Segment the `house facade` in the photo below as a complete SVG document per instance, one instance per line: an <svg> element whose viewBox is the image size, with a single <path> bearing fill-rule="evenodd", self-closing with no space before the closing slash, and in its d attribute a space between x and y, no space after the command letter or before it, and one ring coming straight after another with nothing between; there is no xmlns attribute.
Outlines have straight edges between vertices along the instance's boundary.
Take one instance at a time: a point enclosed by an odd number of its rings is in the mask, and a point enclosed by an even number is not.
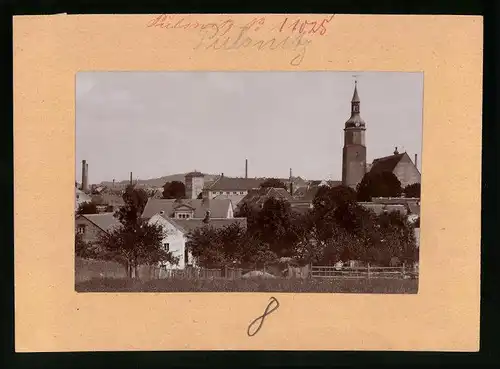
<svg viewBox="0 0 500 369"><path fill-rule="evenodd" d="M188 265L193 265L193 259L190 253L187 252L186 243L185 230L177 224L171 219L160 214L155 214L147 221L151 224L161 225L164 231L164 237L162 241L162 245L165 251L171 252L173 256L178 258L178 264L166 263L162 263L162 267L169 269L183 269Z"/></svg>
<svg viewBox="0 0 500 369"><path fill-rule="evenodd" d="M209 226L219 228L237 223L246 229L246 218L211 218L209 213L206 214L204 219L184 218L171 218L162 213L157 213L150 217L148 223L160 225L164 228L164 236L162 243L165 250L171 252L173 256L178 258L178 264L168 263L162 263L161 266L166 269L183 269L189 266L196 267L196 260L187 249L186 245L188 241L188 237L189 233L200 227Z"/></svg>
<svg viewBox="0 0 500 369"><path fill-rule="evenodd" d="M88 243L93 243L97 242L99 238L102 233L111 231L122 224L114 217L113 213L102 213L100 214L86 214L78 215L75 219L75 232L82 236L82 240Z"/></svg>

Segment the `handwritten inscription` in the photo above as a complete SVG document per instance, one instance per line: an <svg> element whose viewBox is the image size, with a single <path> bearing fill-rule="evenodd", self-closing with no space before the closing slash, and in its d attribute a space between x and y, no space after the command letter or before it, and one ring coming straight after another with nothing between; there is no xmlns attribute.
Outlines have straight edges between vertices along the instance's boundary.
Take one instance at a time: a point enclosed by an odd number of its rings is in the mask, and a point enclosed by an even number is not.
<svg viewBox="0 0 500 369"><path fill-rule="evenodd" d="M328 24L332 21L334 14L321 20L293 19L287 17L276 23L269 25L265 17L257 17L245 24L239 25L231 18L223 20L217 23L213 22L203 23L195 20L190 21L183 17L162 14L149 21L145 27L175 30L193 30L200 33L200 41L194 46L194 50L229 50L252 49L259 51L289 51L293 54L289 64L296 66L300 65L304 59L307 48L313 41L310 37L321 36L327 34ZM268 26L274 37L259 35L259 31Z"/></svg>
<svg viewBox="0 0 500 369"><path fill-rule="evenodd" d="M252 321L248 327L247 332L248 336L253 336L260 330L262 326L266 316L271 314L273 312L279 307L279 303L277 299L274 297L270 297L270 301L265 310L263 315L259 316L259 317ZM258 322L258 324L257 328L253 329L253 327L257 324Z"/></svg>

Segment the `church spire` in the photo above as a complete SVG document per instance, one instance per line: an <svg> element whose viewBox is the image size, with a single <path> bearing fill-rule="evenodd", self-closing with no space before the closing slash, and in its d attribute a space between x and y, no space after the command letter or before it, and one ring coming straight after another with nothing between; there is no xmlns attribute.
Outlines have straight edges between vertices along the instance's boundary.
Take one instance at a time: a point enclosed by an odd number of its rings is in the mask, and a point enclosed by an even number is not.
<svg viewBox="0 0 500 369"><path fill-rule="evenodd" d="M360 114L360 100L357 88L357 80L355 80L355 83L353 96L351 102L351 116L345 125L345 128L363 128L365 127L365 123L361 117Z"/></svg>
<svg viewBox="0 0 500 369"><path fill-rule="evenodd" d="M352 100L350 101L353 103L357 102L358 104L360 101L357 89L357 80L355 80L355 86Z"/></svg>

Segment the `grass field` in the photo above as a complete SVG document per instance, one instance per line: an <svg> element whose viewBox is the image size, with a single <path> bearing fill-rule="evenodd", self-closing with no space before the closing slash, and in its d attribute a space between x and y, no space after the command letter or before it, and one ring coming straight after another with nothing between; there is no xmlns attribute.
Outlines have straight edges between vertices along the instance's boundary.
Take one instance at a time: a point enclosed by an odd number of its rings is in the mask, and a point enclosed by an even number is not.
<svg viewBox="0 0 500 369"><path fill-rule="evenodd" d="M93 278L76 284L76 292L275 292L294 293L299 292L322 293L369 293L392 294L416 294L418 290L418 280L386 279L336 279L332 280L302 279L255 279L251 280L241 279L232 280L218 279L213 280L207 279L177 279L173 278L167 279L144 281L138 281L123 279L104 278L100 279Z"/></svg>

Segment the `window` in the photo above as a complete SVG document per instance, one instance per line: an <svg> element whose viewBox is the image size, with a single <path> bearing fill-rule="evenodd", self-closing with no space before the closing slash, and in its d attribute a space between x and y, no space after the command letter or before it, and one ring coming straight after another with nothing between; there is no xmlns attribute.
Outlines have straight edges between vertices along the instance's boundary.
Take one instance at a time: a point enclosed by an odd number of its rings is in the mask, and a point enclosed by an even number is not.
<svg viewBox="0 0 500 369"><path fill-rule="evenodd" d="M85 232L86 226L84 225L78 225L77 228L77 233L80 234L84 234Z"/></svg>
<svg viewBox="0 0 500 369"><path fill-rule="evenodd" d="M235 191L234 190L233 195L236 195L238 193Z"/></svg>
<svg viewBox="0 0 500 369"><path fill-rule="evenodd" d="M243 195L245 193L242 191L240 191L240 195Z"/></svg>
<svg viewBox="0 0 500 369"><path fill-rule="evenodd" d="M169 243L165 243L163 244L165 251L167 251L168 253L169 249Z"/></svg>

